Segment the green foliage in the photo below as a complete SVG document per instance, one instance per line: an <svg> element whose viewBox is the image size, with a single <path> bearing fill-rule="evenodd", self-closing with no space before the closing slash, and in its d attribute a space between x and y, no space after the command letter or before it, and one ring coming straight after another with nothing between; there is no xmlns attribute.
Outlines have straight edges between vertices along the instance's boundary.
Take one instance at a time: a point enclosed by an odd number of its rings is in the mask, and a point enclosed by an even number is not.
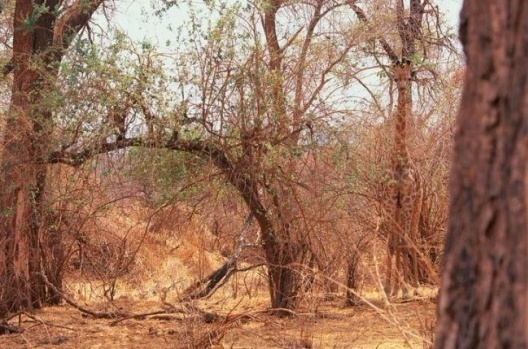
<svg viewBox="0 0 528 349"><path fill-rule="evenodd" d="M156 135L160 140L170 137L175 126L183 121L176 119L173 110L179 99L170 93L175 88L165 73L164 64L152 43L144 39L138 42L134 42L120 30L114 30L110 35L112 39L104 46L94 44L93 39L82 37L76 40L66 58L61 62L59 84L63 103L56 113L62 133L62 143L73 144L88 139L97 140L106 139L114 133L116 125L109 118L112 113L125 113L127 132L131 136L138 136L146 129L145 118L142 108L147 107L156 114L155 127Z"/></svg>
<svg viewBox="0 0 528 349"><path fill-rule="evenodd" d="M129 165L125 175L137 182L147 195L147 200L155 207L174 201L190 199L204 187L204 183L199 180L201 172L206 171L206 161L196 155L188 153L156 149L134 148L127 153Z"/></svg>
<svg viewBox="0 0 528 349"><path fill-rule="evenodd" d="M43 15L48 14L52 14L56 18L60 17L60 16L64 10L59 4L55 5L52 9L45 1L43 4L39 4L32 2L33 10L23 21L24 30L30 31L34 29L38 21ZM0 9L3 9L4 3L0 4Z"/></svg>

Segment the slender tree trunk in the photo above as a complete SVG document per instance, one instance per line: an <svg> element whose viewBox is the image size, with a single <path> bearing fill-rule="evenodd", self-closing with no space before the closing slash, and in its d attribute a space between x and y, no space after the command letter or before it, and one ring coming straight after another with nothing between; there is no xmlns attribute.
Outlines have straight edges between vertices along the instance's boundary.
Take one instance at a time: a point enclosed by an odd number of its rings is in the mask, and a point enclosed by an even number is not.
<svg viewBox="0 0 528 349"><path fill-rule="evenodd" d="M358 277L357 273L359 265L360 259L359 253L356 251L349 252L347 266L346 283L347 291L346 289L345 306L355 306L360 304L361 300L357 295L358 291Z"/></svg>
<svg viewBox="0 0 528 349"><path fill-rule="evenodd" d="M528 344L528 262L528 175L527 171L528 153L528 70L526 60L528 49L528 6L524 0L501 1L497 0L466 0L462 9L460 34L468 64L455 144L455 154L450 185L450 217L445 252L445 264L438 307L439 316L435 348L526 348Z"/></svg>

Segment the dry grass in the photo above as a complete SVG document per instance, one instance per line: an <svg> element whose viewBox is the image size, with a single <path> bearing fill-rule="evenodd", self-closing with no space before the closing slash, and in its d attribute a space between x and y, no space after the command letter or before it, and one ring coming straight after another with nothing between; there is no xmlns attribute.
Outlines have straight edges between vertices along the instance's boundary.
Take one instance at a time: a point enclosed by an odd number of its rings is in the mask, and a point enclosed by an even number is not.
<svg viewBox="0 0 528 349"><path fill-rule="evenodd" d="M398 327L391 325L376 311L367 305L353 308L342 308L334 302L323 304L317 314L301 314L292 318L277 318L261 313L255 313L255 309L265 309L265 303L261 297L253 300L253 309L248 309L248 304L232 310L237 313L246 312L253 315L245 316L227 328L223 328L224 334L220 344L224 348L402 348L410 347L423 348L427 344L418 337L407 343L400 331L402 327L419 335L422 324L434 318L435 305L430 302L412 302L393 305L392 309L399 321ZM68 306L42 309L33 319L26 316L21 316L22 324L27 329L25 333L0 337L0 347L13 348L205 348L203 339L221 327L221 323L206 324L192 319L162 317L123 321L112 327L110 320L96 320L84 317L77 311ZM114 304L119 307L131 307L138 312L160 307L156 302L132 302L119 298ZM209 309L226 307L204 302L199 305Z"/></svg>
<svg viewBox="0 0 528 349"><path fill-rule="evenodd" d="M120 321L93 319L68 306L45 308L32 315L27 313L10 321L14 325L18 324L25 329L24 333L0 336L0 348L276 348L425 348L431 342L435 318L435 305L427 298L411 302L387 304L382 295L373 289L374 282L369 282L360 292L371 305L344 307L344 291L342 283L334 297L327 297L324 285L329 279L319 279L317 286L305 298L296 316L289 318L276 318L265 313L269 306L265 268L261 267L244 273L237 274L211 297L194 303L196 308L221 315L218 320L208 323L194 313L177 312ZM65 291L80 304L96 311L122 311L138 313L167 309L165 301L179 308L179 294L198 278L208 274L223 263L225 258L215 248L215 236L206 229L198 216L191 215L185 207L170 207L153 215L137 207L139 203L132 201L112 206L103 214L96 217L86 231L93 245L98 246L102 238L113 237L118 245L125 240L127 255L135 256L127 271L115 279L115 292L113 301L103 295L109 279L98 279L96 274L69 268L65 278ZM375 272L364 270L365 279L378 279ZM370 263L361 266L370 270Z"/></svg>

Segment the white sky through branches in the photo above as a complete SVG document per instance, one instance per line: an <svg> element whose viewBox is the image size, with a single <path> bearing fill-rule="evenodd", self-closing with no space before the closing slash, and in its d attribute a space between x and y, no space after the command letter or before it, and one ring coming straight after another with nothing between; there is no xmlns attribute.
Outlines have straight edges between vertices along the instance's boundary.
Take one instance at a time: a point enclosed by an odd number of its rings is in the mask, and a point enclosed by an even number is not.
<svg viewBox="0 0 528 349"><path fill-rule="evenodd" d="M124 0L116 1L116 8L115 16L112 20L113 24L125 31L132 39L137 41L146 40L157 46L162 45L168 40L171 40L171 33L167 26L175 28L183 23L187 18L186 9L186 5L182 4L180 9L173 7L167 14L160 17L155 15L155 10L161 8L160 1ZM453 27L458 31L459 14L463 0L439 0L437 2L441 13L445 14L449 25ZM196 1L196 6L203 6L203 1Z"/></svg>

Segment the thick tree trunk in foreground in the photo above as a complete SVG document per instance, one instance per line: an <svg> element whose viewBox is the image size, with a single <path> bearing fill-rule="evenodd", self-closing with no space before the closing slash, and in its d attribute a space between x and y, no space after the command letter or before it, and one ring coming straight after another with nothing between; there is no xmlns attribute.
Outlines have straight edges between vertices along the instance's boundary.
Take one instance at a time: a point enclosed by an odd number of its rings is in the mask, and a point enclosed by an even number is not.
<svg viewBox="0 0 528 349"><path fill-rule="evenodd" d="M46 255L46 251L56 252L61 250L53 246L45 246L55 240L53 236L45 236L44 211L44 190L46 182L46 166L50 145L50 136L53 129L52 107L54 103L52 90L59 71L59 65L66 50L78 32L87 22L103 0L75 1L66 3L58 0L17 0L14 13L13 59L13 81L11 103L6 123L2 157L0 164L0 317L5 317L9 312L40 307L43 303L57 303L59 300L55 292L47 287L38 275L43 271L51 272L50 279L60 284L60 277L55 270L49 270L57 256Z"/></svg>
<svg viewBox="0 0 528 349"><path fill-rule="evenodd" d="M47 83L43 77L43 68L35 68L39 59L44 68L50 61L51 52L44 52L53 42L53 31L41 29L52 27L53 17L50 13L43 14L37 18L33 29L25 27L24 21L33 16L33 4L29 1L20 1L16 4L14 25L15 31L13 46L13 83L11 104L5 130L4 148L0 176L0 198L2 241L0 276L2 280L1 297L2 313L41 306L46 293L45 286L40 279L35 276L40 270L40 239L39 235L43 189L46 181L46 169L44 163L49 142L47 132L51 117L49 110L43 109L39 103Z"/></svg>
<svg viewBox="0 0 528 349"><path fill-rule="evenodd" d="M466 0L462 12L460 33L468 64L455 144L455 155L450 186L451 194L449 227L446 245L444 270L438 308L439 315L435 348L526 348L528 344L528 280L527 276L528 230L528 179L527 175L528 149L528 66L526 60L528 49L528 6L524 0L499 1L495 0Z"/></svg>

